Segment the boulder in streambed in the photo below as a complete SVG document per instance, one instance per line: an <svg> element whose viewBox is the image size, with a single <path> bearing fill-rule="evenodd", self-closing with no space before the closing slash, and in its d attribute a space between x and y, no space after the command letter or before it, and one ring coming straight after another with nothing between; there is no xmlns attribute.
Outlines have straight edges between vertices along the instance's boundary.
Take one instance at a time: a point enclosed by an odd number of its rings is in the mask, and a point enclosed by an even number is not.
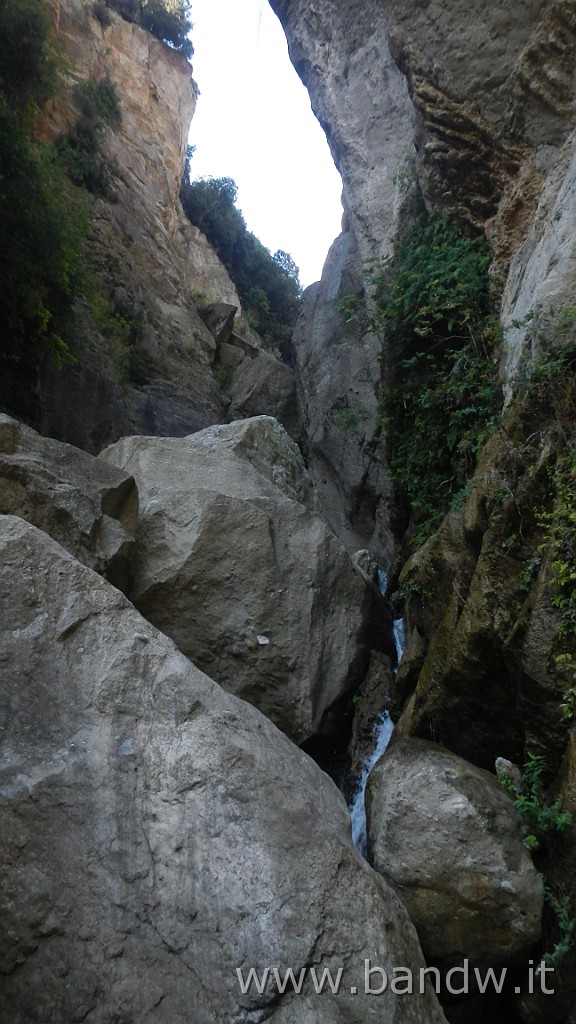
<svg viewBox="0 0 576 1024"><path fill-rule="evenodd" d="M416 739L394 740L369 777L366 796L369 858L377 871L394 883L416 925L425 955L436 962L452 963L467 958L471 963L489 966L524 954L540 938L543 901L543 887L523 840L525 828L508 792L488 772L427 741Z"/></svg>

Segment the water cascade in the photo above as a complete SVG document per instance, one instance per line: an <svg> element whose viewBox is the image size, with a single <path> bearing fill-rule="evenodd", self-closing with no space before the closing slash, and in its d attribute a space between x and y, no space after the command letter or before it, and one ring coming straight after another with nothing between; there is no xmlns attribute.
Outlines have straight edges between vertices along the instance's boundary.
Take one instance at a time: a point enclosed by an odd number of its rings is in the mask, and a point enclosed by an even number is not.
<svg viewBox="0 0 576 1024"><path fill-rule="evenodd" d="M376 763L384 753L391 738L394 726L387 709L384 709L376 721L374 727L374 743L372 751L364 763L359 781L350 803L350 813L353 843L364 857L367 853L367 835L365 805L365 790L369 774ZM394 620L393 631L398 663L402 655L405 646L404 625L402 617ZM384 596L387 586L387 573L383 570L379 570L378 574L380 591Z"/></svg>

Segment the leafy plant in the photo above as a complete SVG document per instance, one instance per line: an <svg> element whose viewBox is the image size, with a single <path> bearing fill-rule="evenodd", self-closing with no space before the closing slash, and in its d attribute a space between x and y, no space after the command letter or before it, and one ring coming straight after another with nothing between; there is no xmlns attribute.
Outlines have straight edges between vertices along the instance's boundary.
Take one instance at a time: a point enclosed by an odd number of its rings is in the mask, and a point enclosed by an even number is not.
<svg viewBox="0 0 576 1024"><path fill-rule="evenodd" d="M436 527L457 493L464 489L475 467L478 452L494 428L503 398L495 364L495 352L500 340L497 322L490 314L488 284L489 255L483 239L467 235L456 223L425 214L417 218L400 243L394 260L380 273L376 290L380 324L390 352L386 386L381 391L381 407L392 477L398 491L408 504L415 520L414 544L420 544Z"/></svg>
<svg viewBox="0 0 576 1024"><path fill-rule="evenodd" d="M523 818L529 831L524 840L525 845L530 849L539 850L545 835L551 831L562 831L572 824L572 817L570 813L561 811L561 797L551 804L546 802L544 785L542 779L546 766L545 758L541 755L528 754L528 760L522 769L526 792L519 790L511 779L502 774L498 775L499 782L515 795L514 805Z"/></svg>
<svg viewBox="0 0 576 1024"><path fill-rule="evenodd" d="M335 417L335 426L337 431L345 432L353 429L369 417L369 412L365 405L357 398L353 398L338 410Z"/></svg>
<svg viewBox="0 0 576 1024"><path fill-rule="evenodd" d="M576 916L572 915L569 895L565 893L557 895L545 884L544 889L545 901L554 913L559 936L552 949L544 954L542 958L547 965L555 967L573 947L576 937Z"/></svg>
<svg viewBox="0 0 576 1024"><path fill-rule="evenodd" d="M513 321L512 326L518 328L526 328L528 336L524 346L527 355L515 381L515 388L518 401L525 406L529 406L532 412L547 415L553 413L558 430L570 430L576 416L576 305L560 309L552 307L544 313L536 313L532 309L522 321Z"/></svg>
<svg viewBox="0 0 576 1024"><path fill-rule="evenodd" d="M59 62L57 51L52 40L50 11L46 4L38 0L0 0L0 91L8 105L21 117L26 117L32 108L39 106L52 95L56 86Z"/></svg>

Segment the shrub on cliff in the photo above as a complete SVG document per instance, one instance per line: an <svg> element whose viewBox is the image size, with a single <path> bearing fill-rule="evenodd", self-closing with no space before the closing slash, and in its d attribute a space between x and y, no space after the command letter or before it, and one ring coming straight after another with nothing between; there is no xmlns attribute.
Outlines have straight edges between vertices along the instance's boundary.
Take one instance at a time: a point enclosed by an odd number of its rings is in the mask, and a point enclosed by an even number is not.
<svg viewBox="0 0 576 1024"><path fill-rule="evenodd" d="M390 358L387 384L381 397L391 471L398 493L410 509L418 544L436 528L452 500L472 476L478 452L492 430L502 399L493 350L500 337L490 310L488 282L489 253L484 238L470 235L455 222L425 214L418 217L399 243L393 262L388 266L376 284L380 326L386 336Z"/></svg>

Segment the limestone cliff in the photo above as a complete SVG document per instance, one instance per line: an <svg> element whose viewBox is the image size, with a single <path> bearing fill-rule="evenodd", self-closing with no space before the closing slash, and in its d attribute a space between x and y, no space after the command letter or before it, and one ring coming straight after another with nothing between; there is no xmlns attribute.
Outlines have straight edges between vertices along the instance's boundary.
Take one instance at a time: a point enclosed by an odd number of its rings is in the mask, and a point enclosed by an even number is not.
<svg viewBox="0 0 576 1024"><path fill-rule="evenodd" d="M241 308L236 289L205 236L186 219L178 200L189 126L198 95L189 62L182 55L106 6L104 18L95 17L94 6L77 0L52 0L57 35L66 55L65 83L39 119L39 134L45 141L54 141L71 127L78 115L77 85L84 82L111 82L120 100L119 126L107 129L102 144L115 172L112 193L91 200L87 259L94 284L87 289L99 293L98 303L92 297L77 306L73 354L78 363L59 372L47 365L43 387L43 430L94 451L125 433L139 432L182 435L223 419L228 401L212 371L219 360L218 339L198 314L197 306L215 301ZM126 329L135 324L137 336L129 352L108 328L116 322ZM258 355L258 340L251 332L250 355Z"/></svg>

